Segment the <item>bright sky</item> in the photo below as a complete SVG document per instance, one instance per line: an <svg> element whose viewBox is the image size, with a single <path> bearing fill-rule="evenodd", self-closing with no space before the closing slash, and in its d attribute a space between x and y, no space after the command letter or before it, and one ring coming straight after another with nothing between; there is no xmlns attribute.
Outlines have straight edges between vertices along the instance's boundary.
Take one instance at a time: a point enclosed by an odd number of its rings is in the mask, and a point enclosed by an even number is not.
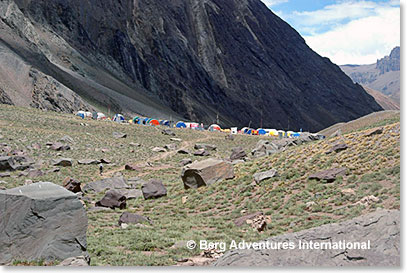
<svg viewBox="0 0 407 273"><path fill-rule="evenodd" d="M400 45L400 0L262 0L272 11L286 21L302 35L310 47L322 56L330 58L331 61L339 65L346 64L370 64L390 53L391 49Z"/></svg>

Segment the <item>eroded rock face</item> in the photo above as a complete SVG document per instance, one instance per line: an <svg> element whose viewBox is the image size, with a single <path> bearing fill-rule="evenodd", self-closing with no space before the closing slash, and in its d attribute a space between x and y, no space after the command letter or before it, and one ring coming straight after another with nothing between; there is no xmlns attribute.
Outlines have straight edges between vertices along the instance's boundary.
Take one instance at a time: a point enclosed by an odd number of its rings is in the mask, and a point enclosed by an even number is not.
<svg viewBox="0 0 407 273"><path fill-rule="evenodd" d="M324 225L306 230L277 236L268 239L269 244L288 241L297 244L294 249L266 250L233 250L226 253L216 261L213 265L218 266L355 266L359 265L368 266L400 266L400 212L396 210L379 210L375 212L355 218L351 220L339 223ZM370 241L370 249L323 249L308 249L306 250L298 248L298 244L299 240L310 242L311 241L320 243L325 242L339 242L344 240L347 242L365 242Z"/></svg>
<svg viewBox="0 0 407 273"><path fill-rule="evenodd" d="M223 160L213 158L209 158L209 159L198 162L193 163L184 167L182 171L181 177L184 184L185 189L194 188L205 186L224 180L229 179L233 179L234 175L233 165Z"/></svg>
<svg viewBox="0 0 407 273"><path fill-rule="evenodd" d="M3 191L0 191L0 206L1 210L0 225L0 264L9 262L13 260L63 260L69 257L78 256L88 256L86 240L87 222L87 216L82 204L76 195L60 186L49 182L40 182Z"/></svg>

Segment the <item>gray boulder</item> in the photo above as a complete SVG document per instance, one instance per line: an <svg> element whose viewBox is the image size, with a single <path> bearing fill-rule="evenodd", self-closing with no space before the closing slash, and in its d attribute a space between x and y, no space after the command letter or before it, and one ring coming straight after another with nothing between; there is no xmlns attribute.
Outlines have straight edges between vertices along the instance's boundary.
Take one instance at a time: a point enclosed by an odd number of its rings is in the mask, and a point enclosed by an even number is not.
<svg viewBox="0 0 407 273"><path fill-rule="evenodd" d="M349 146L345 143L338 143L340 144L335 144L330 150L326 152L326 154L330 154L334 152L338 153L339 152L346 150L348 147Z"/></svg>
<svg viewBox="0 0 407 273"><path fill-rule="evenodd" d="M275 169L272 169L267 171L256 173L253 176L253 178L256 183L256 184L260 184L261 182L265 180L279 175Z"/></svg>
<svg viewBox="0 0 407 273"><path fill-rule="evenodd" d="M55 166L60 166L65 167L72 166L73 162L72 164L72 159L68 158L62 158L60 159L56 159L52 161L52 165Z"/></svg>
<svg viewBox="0 0 407 273"><path fill-rule="evenodd" d="M113 132L113 137L118 139L121 138L126 138L127 136L127 134L119 132Z"/></svg>
<svg viewBox="0 0 407 273"><path fill-rule="evenodd" d="M231 250L214 262L213 266L327 266L400 266L400 212L396 210L378 210L378 211L352 219L341 223L329 224L293 233L285 234L273 237L260 243L265 244L267 243L274 248L255 250L256 249L235 250ZM329 244L342 242L359 243L365 243L370 242L370 249L340 248L325 246L325 249L300 249L298 245L301 239L302 242L324 243ZM276 245L280 242L285 242L294 244L294 249L276 249Z"/></svg>
<svg viewBox="0 0 407 273"><path fill-rule="evenodd" d="M147 183L143 184L141 188L143 195L146 200L148 199L152 199L162 197L167 195L167 190L163 184L160 180L152 179L150 179Z"/></svg>
<svg viewBox="0 0 407 273"><path fill-rule="evenodd" d="M312 174L308 177L309 179L322 180L323 180L329 183L334 182L337 176L345 175L347 170L346 168L334 168L330 169L322 171Z"/></svg>
<svg viewBox="0 0 407 273"><path fill-rule="evenodd" d="M51 149L55 151L66 151L71 149L72 148L68 145L58 142L55 143L50 146L50 150Z"/></svg>
<svg viewBox="0 0 407 273"><path fill-rule="evenodd" d="M88 257L86 240L87 224L87 218L85 210L76 195L60 186L49 182L40 182L3 191L0 191L0 206L1 210L0 225L0 264L8 263L14 260L24 260L29 261L42 259L47 261L56 260L63 260L69 257L78 256L84 256Z"/></svg>
<svg viewBox="0 0 407 273"><path fill-rule="evenodd" d="M184 189L196 188L209 185L223 180L230 179L234 178L234 174L233 165L223 160L213 158L209 158L209 159L198 162L193 163L184 167L182 171L181 177L184 184Z"/></svg>
<svg viewBox="0 0 407 273"><path fill-rule="evenodd" d="M114 190L109 190L102 199L94 204L98 207L107 207L113 209L117 208L121 209L125 209L127 204L126 203L126 198L123 194L118 191Z"/></svg>
<svg viewBox="0 0 407 273"><path fill-rule="evenodd" d="M170 143L172 144L168 144L164 146L165 149L170 150L176 150L177 149L177 145L174 143Z"/></svg>
<svg viewBox="0 0 407 273"><path fill-rule="evenodd" d="M201 149L196 151L192 154L195 156L209 156L210 154L209 152L204 149Z"/></svg>
<svg viewBox="0 0 407 273"><path fill-rule="evenodd" d="M125 179L121 176L118 177L113 177L104 179L97 181L87 183L83 188L83 191L87 193L92 192L98 193L103 191L107 189L121 189L130 188Z"/></svg>
<svg viewBox="0 0 407 273"><path fill-rule="evenodd" d="M152 224L152 221L147 217L143 216L133 213L128 212L124 212L120 217L118 221L119 227L122 223L129 224L140 224L147 223Z"/></svg>
<svg viewBox="0 0 407 273"><path fill-rule="evenodd" d="M162 134L172 136L176 136L176 134L170 129L164 129L163 131L162 129Z"/></svg>
<svg viewBox="0 0 407 273"><path fill-rule="evenodd" d="M217 146L212 144L202 144L196 143L198 144L195 144L194 148L198 150L204 149L205 150L209 151L213 151L217 149Z"/></svg>
<svg viewBox="0 0 407 273"><path fill-rule="evenodd" d="M180 165L182 166L185 166L192 163L192 160L189 158L185 158L187 159L183 159L180 161Z"/></svg>
<svg viewBox="0 0 407 273"><path fill-rule="evenodd" d="M34 163L34 161L28 157L19 155L20 156L1 156L0 159L0 171L9 171L24 170L31 167Z"/></svg>
<svg viewBox="0 0 407 273"><path fill-rule="evenodd" d="M272 154L279 152L279 147L270 141L266 140L260 140L256 145L256 146L251 152L252 156L255 157L260 157Z"/></svg>
<svg viewBox="0 0 407 273"><path fill-rule="evenodd" d="M78 164L83 165L96 165L102 162L100 160L90 159L81 159L83 160L78 160Z"/></svg>
<svg viewBox="0 0 407 273"><path fill-rule="evenodd" d="M241 147L236 147L232 149L232 152L230 156L230 160L234 161L235 160L239 160L244 159L248 156L247 155L243 148Z"/></svg>

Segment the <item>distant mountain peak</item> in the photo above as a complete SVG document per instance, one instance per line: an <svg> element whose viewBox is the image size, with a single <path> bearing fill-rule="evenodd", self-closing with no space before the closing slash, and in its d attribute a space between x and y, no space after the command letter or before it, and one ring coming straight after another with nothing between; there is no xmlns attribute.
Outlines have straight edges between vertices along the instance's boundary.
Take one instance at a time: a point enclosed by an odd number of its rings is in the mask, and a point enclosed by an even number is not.
<svg viewBox="0 0 407 273"><path fill-rule="evenodd" d="M395 47L391 52L389 56L385 56L385 57L377 61L376 66L376 68L380 71L380 75L390 71L400 71L400 47Z"/></svg>

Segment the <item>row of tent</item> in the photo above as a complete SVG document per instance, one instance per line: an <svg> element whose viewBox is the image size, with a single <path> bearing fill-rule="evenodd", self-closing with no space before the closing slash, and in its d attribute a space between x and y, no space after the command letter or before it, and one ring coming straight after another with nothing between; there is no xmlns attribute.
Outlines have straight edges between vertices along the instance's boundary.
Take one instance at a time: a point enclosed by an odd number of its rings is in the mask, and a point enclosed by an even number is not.
<svg viewBox="0 0 407 273"><path fill-rule="evenodd" d="M300 137L301 133L299 132L287 131L272 129L266 129L260 128L256 130L251 128L245 127L243 128L242 128L240 132L244 134L253 135L259 135L280 137Z"/></svg>
<svg viewBox="0 0 407 273"><path fill-rule="evenodd" d="M76 116L78 116L82 118L83 119L87 118L91 119L102 120L108 119L107 118L103 113L99 112L79 111L76 114Z"/></svg>
<svg viewBox="0 0 407 273"><path fill-rule="evenodd" d="M243 134L252 135L275 136L280 138L285 137L300 137L301 133L299 132L287 131L272 129L267 129L259 128L256 130L248 127L244 127L239 132L236 127L229 129L222 129L218 124L213 124L208 127L208 131L217 132L215 131L235 134L239 133ZM178 128L183 128L199 130L204 130L204 126L202 123L178 121L173 125L171 121L167 120L162 120L151 118L137 116L127 122L134 124L158 126L159 125ZM98 120L103 120L110 119L100 112L96 112L79 111L75 114L84 119L86 118ZM125 123L126 121L125 117L120 114L115 114L112 120L119 123Z"/></svg>

